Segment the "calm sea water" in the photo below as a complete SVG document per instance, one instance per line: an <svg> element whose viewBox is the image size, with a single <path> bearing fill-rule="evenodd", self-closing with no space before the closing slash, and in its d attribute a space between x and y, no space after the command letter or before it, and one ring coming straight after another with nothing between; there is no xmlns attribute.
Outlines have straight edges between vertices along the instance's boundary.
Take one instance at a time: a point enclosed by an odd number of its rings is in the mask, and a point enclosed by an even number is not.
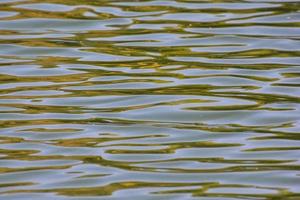
<svg viewBox="0 0 300 200"><path fill-rule="evenodd" d="M231 1L219 0L52 0L0 0L0 199L7 200L91 200L95 199L112 200L195 200L300 200L300 0L241 0Z"/></svg>

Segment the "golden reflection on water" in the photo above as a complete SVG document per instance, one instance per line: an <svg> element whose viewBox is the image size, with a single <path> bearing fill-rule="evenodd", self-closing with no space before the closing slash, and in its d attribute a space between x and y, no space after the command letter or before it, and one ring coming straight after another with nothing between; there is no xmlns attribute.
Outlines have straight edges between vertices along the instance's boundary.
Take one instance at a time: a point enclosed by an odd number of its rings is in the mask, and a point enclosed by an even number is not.
<svg viewBox="0 0 300 200"><path fill-rule="evenodd" d="M0 199L53 199L57 200L116 199L147 199L151 200L178 199L231 200L249 199L280 200L295 200L300 198L299 134L300 122L299 106L300 60L300 2L296 0L240 1L141 0L135 1L103 0L94 1L63 0L0 0Z"/></svg>

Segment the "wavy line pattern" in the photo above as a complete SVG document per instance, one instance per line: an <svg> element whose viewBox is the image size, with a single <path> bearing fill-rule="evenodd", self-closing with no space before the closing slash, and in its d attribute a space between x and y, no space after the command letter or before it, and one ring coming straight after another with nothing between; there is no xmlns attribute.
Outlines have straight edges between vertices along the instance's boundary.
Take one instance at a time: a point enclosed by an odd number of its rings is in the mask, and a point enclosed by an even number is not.
<svg viewBox="0 0 300 200"><path fill-rule="evenodd" d="M155 0L43 0L0 0L0 198L8 200L26 199L35 200L45 199L62 200L123 199L165 200L173 199L240 200L244 199L261 200L295 200L300 198L300 32L300 0L239 0L235 1Z"/></svg>

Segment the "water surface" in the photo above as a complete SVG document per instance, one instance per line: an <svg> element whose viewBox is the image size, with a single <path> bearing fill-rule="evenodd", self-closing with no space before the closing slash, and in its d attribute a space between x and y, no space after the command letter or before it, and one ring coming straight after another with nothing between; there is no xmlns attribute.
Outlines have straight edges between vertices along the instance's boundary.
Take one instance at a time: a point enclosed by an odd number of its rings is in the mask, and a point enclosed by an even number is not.
<svg viewBox="0 0 300 200"><path fill-rule="evenodd" d="M235 1L139 0L135 1L111 0L0 0L0 198L7 200L27 199L34 200L89 200L95 199L194 200L300 200L300 6L299 0L239 0Z"/></svg>

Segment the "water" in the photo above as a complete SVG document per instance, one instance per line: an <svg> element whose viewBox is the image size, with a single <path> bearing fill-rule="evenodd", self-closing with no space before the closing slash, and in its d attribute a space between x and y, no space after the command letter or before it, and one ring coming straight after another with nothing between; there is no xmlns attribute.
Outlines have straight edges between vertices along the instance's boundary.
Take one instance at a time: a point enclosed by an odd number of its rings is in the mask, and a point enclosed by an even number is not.
<svg viewBox="0 0 300 200"><path fill-rule="evenodd" d="M115 199L130 200L134 199L155 200L191 199L212 200L295 200L300 199L300 56L300 1L294 0L201 1L173 0L124 1L118 0L44 0L0 0L0 199L11 200L25 199L36 200L68 200Z"/></svg>

